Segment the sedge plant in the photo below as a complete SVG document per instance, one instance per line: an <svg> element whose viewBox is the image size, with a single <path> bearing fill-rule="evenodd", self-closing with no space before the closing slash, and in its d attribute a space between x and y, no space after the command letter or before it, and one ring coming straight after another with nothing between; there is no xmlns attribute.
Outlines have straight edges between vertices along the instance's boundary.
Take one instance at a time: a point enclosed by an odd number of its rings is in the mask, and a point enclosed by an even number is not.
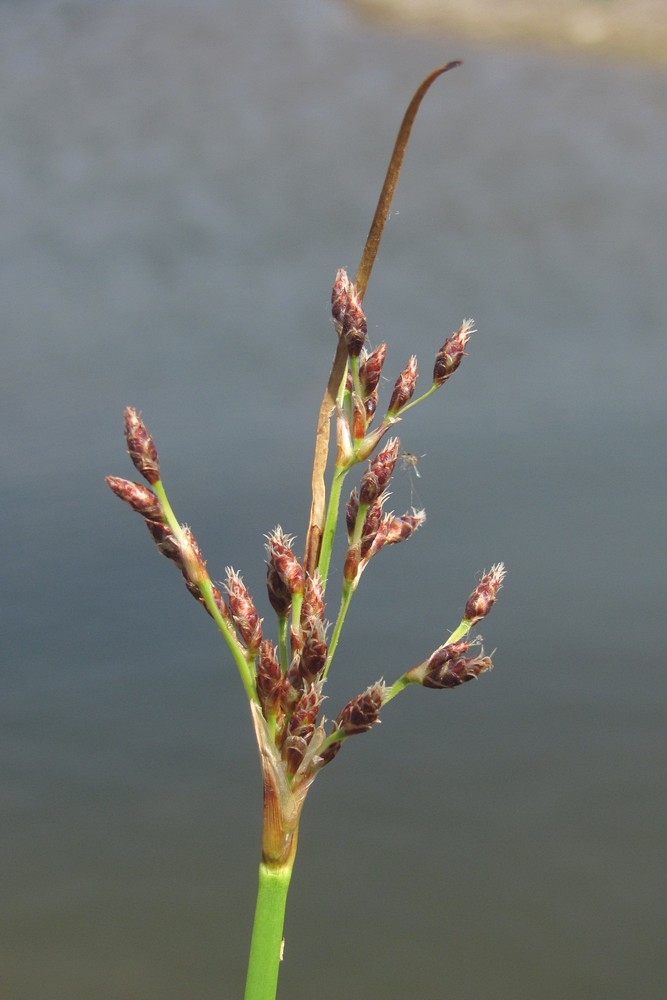
<svg viewBox="0 0 667 1000"><path fill-rule="evenodd" d="M390 683L379 680L349 701L329 724L321 713L325 683L335 657L349 605L370 562L389 546L405 541L425 522L425 512L414 508L400 515L386 510L388 487L401 452L399 437L389 435L410 410L441 389L459 368L474 325L466 319L437 351L428 388L416 395L417 361L413 355L396 380L385 408L380 405L379 390L387 348L383 342L372 351L366 345L367 326L362 302L389 209L412 124L424 94L436 78L459 63L443 65L427 77L414 95L402 122L371 228L354 281L341 268L332 287L331 311L338 345L318 418L312 480L312 504L302 560L294 553L294 538L277 526L266 538L267 591L276 626L272 639L239 572L227 567L223 584L214 583L192 531L175 516L165 492L155 443L136 409L125 410L125 432L130 458L145 484L107 476L110 489L142 516L159 551L177 565L191 594L200 602L221 633L242 682L258 744L263 780L263 824L258 889L244 1000L276 1000L286 900L296 854L300 816L311 782L335 757L349 739L373 728L386 705L409 687L452 689L491 669L492 662L470 630L492 609L505 573L502 563L485 572L468 598L460 625L433 651ZM330 581L331 555L340 519L345 525L347 544L340 582ZM327 490L325 478L330 448L330 419L335 412L335 456ZM360 465L363 471L348 495L343 494L346 478ZM327 600L333 590L332 624L326 618Z"/></svg>

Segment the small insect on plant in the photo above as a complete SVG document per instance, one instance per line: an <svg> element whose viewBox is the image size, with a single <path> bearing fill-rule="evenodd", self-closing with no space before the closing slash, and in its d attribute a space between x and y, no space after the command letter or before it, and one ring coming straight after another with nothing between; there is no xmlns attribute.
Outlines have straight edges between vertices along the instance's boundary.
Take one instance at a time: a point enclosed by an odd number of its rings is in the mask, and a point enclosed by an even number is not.
<svg viewBox="0 0 667 1000"><path fill-rule="evenodd" d="M144 484L107 476L109 488L142 517L159 551L179 568L189 593L201 604L222 635L246 694L259 750L263 779L263 828L258 890L244 1000L275 1000L283 942L284 911L296 853L300 816L310 785L350 739L373 728L387 705L408 688L453 689L491 669L492 662L470 630L491 611L506 572L501 562L483 574L466 601L463 618L432 652L418 651L415 666L398 665L392 684L379 680L350 700L329 723L321 713L325 684L336 653L349 605L369 564L391 546L409 539L425 522L425 511L413 508L400 515L386 510L388 487L398 461L419 476L417 455L401 451L399 437L390 435L411 409L445 386L459 367L474 328L467 319L437 348L428 387L416 396L418 369L414 354L397 376L388 400L380 401L379 387L388 346L384 343L370 351L366 345L367 325L362 303L389 210L410 131L422 99L434 80L460 63L452 61L431 73L416 91L402 122L355 280L339 269L333 285L331 311L336 338L336 352L318 416L311 486L311 506L302 559L294 553L294 538L278 525L266 536L267 597L275 619L272 637L239 573L229 566L221 584L213 579L192 531L178 520L167 498L155 442L135 408L125 410L125 434L130 457ZM341 580L330 580L331 553L339 520L347 538ZM328 487L325 480L330 448L330 420L335 412L336 450ZM346 500L342 498L345 480L352 471L360 473Z"/></svg>
<svg viewBox="0 0 667 1000"><path fill-rule="evenodd" d="M418 467L419 461L427 456L425 455L427 454L417 455L407 452L401 452L399 458L401 461L401 469L404 471L412 471L417 478L421 478L421 474Z"/></svg>

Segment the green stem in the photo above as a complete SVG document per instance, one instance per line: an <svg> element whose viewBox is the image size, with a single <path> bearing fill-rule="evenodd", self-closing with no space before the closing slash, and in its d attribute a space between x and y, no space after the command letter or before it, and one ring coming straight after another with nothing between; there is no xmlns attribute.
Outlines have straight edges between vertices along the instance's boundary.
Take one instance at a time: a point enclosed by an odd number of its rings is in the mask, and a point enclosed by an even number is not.
<svg viewBox="0 0 667 1000"><path fill-rule="evenodd" d="M287 895L292 871L293 859L287 866L276 868L267 866L264 862L260 862L258 890L244 1000L275 1000L282 949L284 920Z"/></svg>
<svg viewBox="0 0 667 1000"><path fill-rule="evenodd" d="M182 532L181 526L174 514L165 492L164 487L160 480L153 484L153 489L158 498L162 513L167 524L171 529L174 534L180 537Z"/></svg>
<svg viewBox="0 0 667 1000"><path fill-rule="evenodd" d="M248 658L238 642L234 633L221 614L213 596L212 582L208 579L198 587L206 606L227 643L236 664L249 701L259 702L255 684L253 664L254 660Z"/></svg>
<svg viewBox="0 0 667 1000"><path fill-rule="evenodd" d="M386 689L382 702L383 706L391 700L411 683L408 679L406 675L401 675L390 687Z"/></svg>
<svg viewBox="0 0 667 1000"><path fill-rule="evenodd" d="M237 666L247 696L250 701L258 702L258 697L256 692L252 662L248 659L244 650L240 645L232 629L222 615L213 596L213 585L208 578L198 586L207 609L216 623L226 642ZM174 514L161 481L158 481L152 486L158 498L165 521L176 537L180 539L183 534L182 528Z"/></svg>
<svg viewBox="0 0 667 1000"><path fill-rule="evenodd" d="M333 659L351 599L356 589L355 582L343 580L341 602L337 618L329 645L328 654L322 677L326 677ZM351 547L360 543L364 522L369 504L360 504L358 509L354 528L350 542Z"/></svg>
<svg viewBox="0 0 667 1000"><path fill-rule="evenodd" d="M323 586L326 584L335 534L342 488L348 469L337 466L334 470L323 534L322 543L318 567Z"/></svg>
<svg viewBox="0 0 667 1000"><path fill-rule="evenodd" d="M420 396L412 400L402 407L399 412L401 417L408 410L426 399L440 387L437 383L433 383L427 391Z"/></svg>
<svg viewBox="0 0 667 1000"><path fill-rule="evenodd" d="M405 674L400 676L390 687L386 689L383 699L383 706L386 704L409 685L417 682L409 678L409 671ZM469 619L463 618L455 630L452 632L444 645L449 645L456 642L469 632L472 624Z"/></svg>
<svg viewBox="0 0 667 1000"><path fill-rule="evenodd" d="M301 632L300 619L304 595L303 590L293 594L291 613L292 628L298 635Z"/></svg>
<svg viewBox="0 0 667 1000"><path fill-rule="evenodd" d="M458 641L466 635L470 630L472 626L472 622L466 618L463 618L455 630L449 637L444 645L449 645Z"/></svg>
<svg viewBox="0 0 667 1000"><path fill-rule="evenodd" d="M343 588L341 602L337 618L329 645L328 654L322 677L326 677L336 650L347 611L355 588L351 582L345 582Z"/></svg>

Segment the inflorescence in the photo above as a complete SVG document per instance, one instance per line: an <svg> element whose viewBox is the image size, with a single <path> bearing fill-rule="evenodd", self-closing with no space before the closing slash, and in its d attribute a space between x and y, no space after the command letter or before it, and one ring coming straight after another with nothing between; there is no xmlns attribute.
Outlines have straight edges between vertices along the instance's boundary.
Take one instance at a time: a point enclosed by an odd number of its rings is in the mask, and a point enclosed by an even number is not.
<svg viewBox="0 0 667 1000"><path fill-rule="evenodd" d="M109 488L142 516L160 552L179 566L187 588L215 621L233 656L251 705L264 769L265 793L275 796L276 806L272 829L265 830L264 853L266 861L283 859L297 825L304 796L316 773L334 758L347 738L370 730L379 719L382 707L410 684L439 689L455 687L489 670L493 664L469 632L492 608L506 572L500 563L484 574L467 601L462 621L446 641L419 664L408 669L390 686L379 680L347 703L328 728L320 713L325 682L334 656L349 603L369 562L385 547L407 540L425 521L425 511L413 509L400 515L385 511L388 488L401 449L398 437L391 437L379 448L386 434L416 405L441 388L458 369L474 327L469 319L437 351L430 387L416 398L417 359L413 355L395 382L384 416L378 421L379 385L387 350L384 342L370 352L366 347L367 324L359 293L342 268L337 274L332 293L332 314L335 330L348 355L336 399L336 455L325 521L314 552L301 563L293 550L294 539L277 526L266 538L268 600L277 618L276 642L264 635L264 623L239 573L228 566L223 584L214 583L192 531L175 518L164 491L156 446L136 409L125 410L125 434L132 463L148 485L107 476ZM343 481L352 467L366 462L366 468L343 508L348 541L343 565L340 605L332 627L325 617L325 599L333 541L340 511Z"/></svg>

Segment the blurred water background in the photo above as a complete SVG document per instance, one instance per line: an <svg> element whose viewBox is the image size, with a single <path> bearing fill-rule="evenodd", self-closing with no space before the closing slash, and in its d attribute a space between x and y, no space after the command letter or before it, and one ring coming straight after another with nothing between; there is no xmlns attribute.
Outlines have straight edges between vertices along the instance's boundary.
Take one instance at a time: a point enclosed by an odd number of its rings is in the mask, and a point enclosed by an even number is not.
<svg viewBox="0 0 667 1000"><path fill-rule="evenodd" d="M386 370L391 381L414 350L427 377L435 350L466 315L480 328L454 381L401 425L403 448L421 456L420 475L397 473L393 506L425 505L430 520L413 540L378 557L355 600L329 688L329 715L380 675L390 680L431 651L457 622L478 573L503 558L508 582L483 631L497 668L478 683L447 694L410 689L387 708L381 728L349 745L318 780L307 801L287 920L282 997L444 1000L656 1000L664 995L665 452L667 78L654 69L396 33L364 24L335 2L21 0L0 5L0 152L3 544L2 789L2 996L10 1000L208 1000L241 996L254 900L261 797L258 765L241 684L215 631L135 517L105 489L105 473L133 477L120 431L123 406L139 406L159 445L165 481L178 516L192 525L216 577L237 566L265 612L263 534L278 523L304 540L315 416L334 347L327 300L337 266L355 270L403 108L426 71L453 57L466 65L435 84L420 113L366 303L371 340L391 344Z"/></svg>

